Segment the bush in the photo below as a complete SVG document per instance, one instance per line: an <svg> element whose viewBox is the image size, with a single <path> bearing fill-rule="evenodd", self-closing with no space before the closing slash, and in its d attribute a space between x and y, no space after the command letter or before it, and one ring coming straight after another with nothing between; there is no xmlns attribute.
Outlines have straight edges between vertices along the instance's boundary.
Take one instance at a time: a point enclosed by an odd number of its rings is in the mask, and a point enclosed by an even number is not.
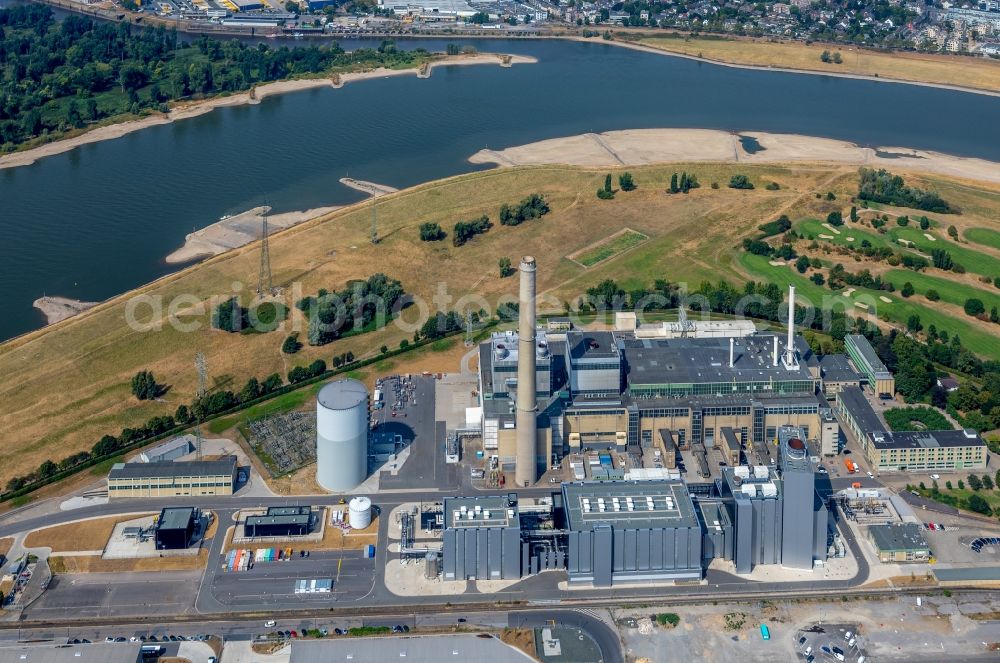
<svg viewBox="0 0 1000 663"><path fill-rule="evenodd" d="M728 187L733 189L750 190L754 189L754 186L746 175L738 174L732 176L729 182Z"/></svg>
<svg viewBox="0 0 1000 663"><path fill-rule="evenodd" d="M977 298L968 298L964 304L964 310L967 315L975 317L981 315L985 312L985 307L982 301Z"/></svg>
<svg viewBox="0 0 1000 663"><path fill-rule="evenodd" d="M765 184L765 189L771 191L778 190L780 189L780 185L776 182L771 181L766 186Z"/></svg>
<svg viewBox="0 0 1000 663"><path fill-rule="evenodd" d="M939 293L934 289L928 289L926 293L925 292L925 297L930 301L939 301L940 297Z"/></svg>
<svg viewBox="0 0 1000 663"><path fill-rule="evenodd" d="M789 218L784 214L774 221L763 224L757 227L763 233L762 237L767 237L782 234L791 229L792 224Z"/></svg>
<svg viewBox="0 0 1000 663"><path fill-rule="evenodd" d="M477 235L487 232L492 226L488 216L484 215L476 219L465 222L457 222L454 228L453 245L458 247L463 245Z"/></svg>
<svg viewBox="0 0 1000 663"><path fill-rule="evenodd" d="M527 220L540 218L549 212L550 208L542 195L537 193L529 196L520 201L517 205L513 206L505 203L500 207L499 218L501 225L515 226L520 224Z"/></svg>
<svg viewBox="0 0 1000 663"><path fill-rule="evenodd" d="M922 429L914 423L922 424L925 430L950 430L954 428L941 412L927 407L905 407L887 409L884 414L886 422L892 431L912 431Z"/></svg>
<svg viewBox="0 0 1000 663"><path fill-rule="evenodd" d="M662 626L668 625L672 627L679 625L680 617L675 613L660 613L656 615L656 622Z"/></svg>
<svg viewBox="0 0 1000 663"><path fill-rule="evenodd" d="M427 222L420 225L419 228L420 239L426 242L443 240L446 236L446 234L438 223Z"/></svg>
<svg viewBox="0 0 1000 663"><path fill-rule="evenodd" d="M913 295L915 291L912 283L907 281L904 284L900 292L902 297L907 298Z"/></svg>
<svg viewBox="0 0 1000 663"><path fill-rule="evenodd" d="M637 188L631 173L625 172L619 176L618 180L619 186L623 192L628 192Z"/></svg>

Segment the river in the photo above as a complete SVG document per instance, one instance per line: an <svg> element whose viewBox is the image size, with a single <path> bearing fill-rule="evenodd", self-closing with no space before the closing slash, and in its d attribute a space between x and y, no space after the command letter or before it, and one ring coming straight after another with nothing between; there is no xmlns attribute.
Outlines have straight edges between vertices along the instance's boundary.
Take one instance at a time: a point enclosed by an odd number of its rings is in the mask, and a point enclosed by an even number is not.
<svg viewBox="0 0 1000 663"><path fill-rule="evenodd" d="M41 326L45 322L31 301L44 294L100 301L176 270L162 259L183 243L186 234L219 218L268 202L277 212L356 202L365 196L337 183L344 175L400 187L482 168L465 161L473 152L592 131L654 127L692 127L796 133L848 140L867 145L905 146L1000 161L1000 142L986 138L1000 123L1000 98L926 87L810 75L737 69L635 51L595 41L476 41L480 49L534 55L540 63L504 69L492 66L439 68L428 81L409 76L353 83L339 90L321 89L268 98L256 106L224 108L196 118L143 130L116 140L92 144L23 167L0 170L0 289L7 297L4 316L0 317L0 338L9 338ZM399 45L443 51L446 41L420 40Z"/></svg>

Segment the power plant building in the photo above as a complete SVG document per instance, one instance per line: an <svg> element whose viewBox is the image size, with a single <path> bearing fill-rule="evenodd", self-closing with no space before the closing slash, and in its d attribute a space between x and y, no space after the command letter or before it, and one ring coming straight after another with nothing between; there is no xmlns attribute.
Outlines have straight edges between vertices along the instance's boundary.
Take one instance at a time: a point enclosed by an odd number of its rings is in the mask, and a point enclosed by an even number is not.
<svg viewBox="0 0 1000 663"><path fill-rule="evenodd" d="M322 388L317 397L317 460L316 478L319 485L326 490L333 492L343 492L355 488L367 478L368 470L369 394L364 384L353 379L330 382Z"/></svg>
<svg viewBox="0 0 1000 663"><path fill-rule="evenodd" d="M192 507L172 507L162 509L155 525L155 545L157 550L172 549L184 549L188 547L194 532L196 515L196 510Z"/></svg>
<svg viewBox="0 0 1000 663"><path fill-rule="evenodd" d="M562 493L567 529L567 568L570 582L606 586L627 583L678 580L700 580L702 576L702 530L685 483L678 481L609 482L579 482L562 484Z"/></svg>
<svg viewBox="0 0 1000 663"><path fill-rule="evenodd" d="M845 351L857 369L866 379L868 385L876 395L885 395L892 396L895 392L894 378L877 355L867 338L861 335L846 335L844 341Z"/></svg>
<svg viewBox="0 0 1000 663"><path fill-rule="evenodd" d="M443 503L444 531L442 537L442 572L444 580L481 580L516 579L522 577L522 554L521 525L517 496L513 494L501 496L464 497L446 497Z"/></svg>
<svg viewBox="0 0 1000 663"><path fill-rule="evenodd" d="M232 495L236 478L237 460L235 456L227 456L217 460L185 461L160 461L144 463L116 463L108 474L108 493L110 498L169 497L189 496Z"/></svg>

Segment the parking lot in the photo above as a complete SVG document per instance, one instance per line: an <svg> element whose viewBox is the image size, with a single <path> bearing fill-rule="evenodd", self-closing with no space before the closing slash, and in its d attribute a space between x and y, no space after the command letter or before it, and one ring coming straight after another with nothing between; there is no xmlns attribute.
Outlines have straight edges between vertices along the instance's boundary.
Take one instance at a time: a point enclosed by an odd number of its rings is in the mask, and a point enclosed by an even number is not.
<svg viewBox="0 0 1000 663"><path fill-rule="evenodd" d="M858 633L858 624L816 624L798 632L796 636L796 652L799 659L811 663L815 661L844 661L851 663L864 660L865 654L862 648L862 638Z"/></svg>

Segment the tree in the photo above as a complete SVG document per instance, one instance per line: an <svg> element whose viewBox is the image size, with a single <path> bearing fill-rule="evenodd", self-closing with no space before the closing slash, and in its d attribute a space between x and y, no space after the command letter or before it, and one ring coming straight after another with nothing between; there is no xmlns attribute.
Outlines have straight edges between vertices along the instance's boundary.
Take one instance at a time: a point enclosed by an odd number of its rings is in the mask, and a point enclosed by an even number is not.
<svg viewBox="0 0 1000 663"><path fill-rule="evenodd" d="M295 354L301 349L303 344L299 340L299 332L293 332L291 335L287 336L282 345L281 351L286 354Z"/></svg>
<svg viewBox="0 0 1000 663"><path fill-rule="evenodd" d="M510 258L505 256L505 257L500 258L498 262L500 278L505 278L512 275L515 271L512 266Z"/></svg>
<svg viewBox="0 0 1000 663"><path fill-rule="evenodd" d="M842 59L841 52L838 51L834 52L832 57L833 63L837 64L841 64L843 60Z"/></svg>
<svg viewBox="0 0 1000 663"><path fill-rule="evenodd" d="M614 192L612 186L612 176L609 172L605 177L603 188L599 188L597 191L597 198L606 200L614 198Z"/></svg>
<svg viewBox="0 0 1000 663"><path fill-rule="evenodd" d="M796 262L795 266L798 272L804 274L808 269L810 265L810 259L806 256L800 256Z"/></svg>
<svg viewBox="0 0 1000 663"><path fill-rule="evenodd" d="M730 188L744 190L749 190L754 189L754 186L746 175L739 174L731 176L728 186Z"/></svg>
<svg viewBox="0 0 1000 663"><path fill-rule="evenodd" d="M913 286L911 282L907 281L904 284L900 292L901 296L907 298L913 295L915 291Z"/></svg>
<svg viewBox="0 0 1000 663"><path fill-rule="evenodd" d="M844 223L841 212L837 211L829 213L827 217L827 223L832 226L837 227L842 226Z"/></svg>
<svg viewBox="0 0 1000 663"><path fill-rule="evenodd" d="M958 233L957 229L954 225L950 225L947 231L949 236L953 239L957 241L958 239Z"/></svg>
<svg viewBox="0 0 1000 663"><path fill-rule="evenodd" d="M143 370L134 375L131 381L131 392L138 400L148 400L157 398L163 391L163 387L156 383L153 373L147 370Z"/></svg>
<svg viewBox="0 0 1000 663"><path fill-rule="evenodd" d="M850 209L850 220L853 222L857 222L859 218L858 215L856 206L852 205Z"/></svg>
<svg viewBox="0 0 1000 663"><path fill-rule="evenodd" d="M952 482L949 480L947 480L945 485L947 490L951 491L953 488Z"/></svg>
<svg viewBox="0 0 1000 663"><path fill-rule="evenodd" d="M289 13L298 14L301 8L299 4L293 0L289 0L284 3L285 10Z"/></svg>
<svg viewBox="0 0 1000 663"><path fill-rule="evenodd" d="M921 216L919 223L921 230L925 231L929 229L930 225L930 220L925 216Z"/></svg>
<svg viewBox="0 0 1000 663"><path fill-rule="evenodd" d="M979 494L972 494L967 501L967 505L970 510L985 515L992 515L992 510L987 501Z"/></svg>
<svg viewBox="0 0 1000 663"><path fill-rule="evenodd" d="M420 239L425 242L438 241L445 238L446 234L438 223L427 222L421 224L419 227L419 231Z"/></svg>
<svg viewBox="0 0 1000 663"><path fill-rule="evenodd" d="M387 354L389 350L388 346L383 344L380 348L380 353L383 354Z"/></svg>
<svg viewBox="0 0 1000 663"><path fill-rule="evenodd" d="M823 50L821 54L820 58L823 63L830 63L831 61L831 55L829 51L827 50Z"/></svg>
<svg viewBox="0 0 1000 663"><path fill-rule="evenodd" d="M977 317L985 312L985 307L982 301L977 298L968 298L964 304L964 310L967 315Z"/></svg>
<svg viewBox="0 0 1000 663"><path fill-rule="evenodd" d="M970 474L968 477L968 485L973 491L977 491L981 490L983 486L982 481L978 475L974 474Z"/></svg>
<svg viewBox="0 0 1000 663"><path fill-rule="evenodd" d="M925 297L930 301L936 301L940 300L940 296L937 290L933 289L928 289L925 294Z"/></svg>
<svg viewBox="0 0 1000 663"><path fill-rule="evenodd" d="M993 490L994 486L994 482L988 474L984 474L981 480L983 489L988 490Z"/></svg>
<svg viewBox="0 0 1000 663"><path fill-rule="evenodd" d="M913 314L908 317L906 325L908 330L912 333L918 333L923 329L921 319L918 314Z"/></svg>
<svg viewBox="0 0 1000 663"><path fill-rule="evenodd" d="M669 192L673 194L679 192L678 183L678 176L676 172L672 174L670 183Z"/></svg>
<svg viewBox="0 0 1000 663"><path fill-rule="evenodd" d="M630 172L623 172L618 179L619 186L622 191L627 192L636 189L636 185Z"/></svg>
<svg viewBox="0 0 1000 663"><path fill-rule="evenodd" d="M960 479L957 484L958 488L958 490L965 490L965 485L964 481Z"/></svg>

